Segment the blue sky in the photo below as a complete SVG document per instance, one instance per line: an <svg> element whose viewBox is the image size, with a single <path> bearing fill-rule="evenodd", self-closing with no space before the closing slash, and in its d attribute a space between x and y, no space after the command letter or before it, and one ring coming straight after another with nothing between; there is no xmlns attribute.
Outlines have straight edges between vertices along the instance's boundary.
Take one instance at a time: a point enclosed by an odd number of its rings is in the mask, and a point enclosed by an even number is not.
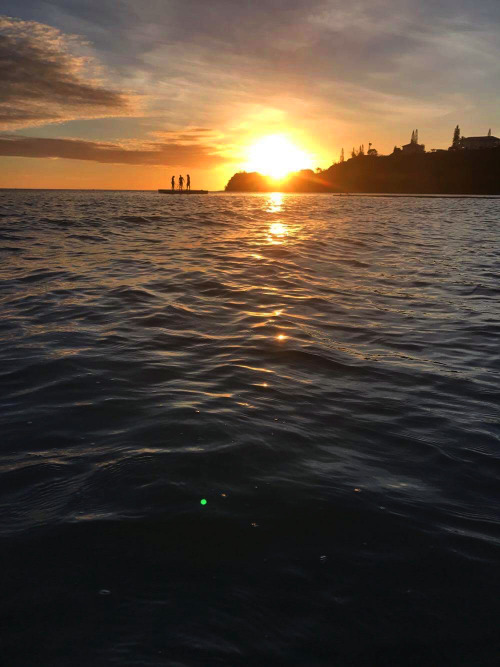
<svg viewBox="0 0 500 667"><path fill-rule="evenodd" d="M493 0L354 0L348 3L331 0L204 0L49 0L3 1L0 23L0 64L4 84L0 93L0 151L4 186L77 187L118 187L156 187L163 184L165 168L173 173L189 170L208 187L222 187L229 176L244 163L248 145L268 133L284 133L314 156L315 165L325 167L338 157L339 150L371 141L380 152L390 152L395 144L405 143L416 126L427 148L447 147L457 122L465 135L500 134L499 86L500 74L500 2Z"/></svg>

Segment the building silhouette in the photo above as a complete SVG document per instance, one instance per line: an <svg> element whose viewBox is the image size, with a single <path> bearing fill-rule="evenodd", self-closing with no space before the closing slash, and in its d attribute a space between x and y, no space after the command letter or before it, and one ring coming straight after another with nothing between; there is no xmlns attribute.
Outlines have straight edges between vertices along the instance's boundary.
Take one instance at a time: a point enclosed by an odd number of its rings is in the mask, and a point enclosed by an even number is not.
<svg viewBox="0 0 500 667"><path fill-rule="evenodd" d="M500 138L491 135L491 131L485 136L465 137L461 137L459 144L459 149L474 150L478 150L492 148L500 148Z"/></svg>
<svg viewBox="0 0 500 667"><path fill-rule="evenodd" d="M406 144L402 146L402 150L403 154L416 154L425 152L425 145L418 143L418 130L413 130L410 143Z"/></svg>

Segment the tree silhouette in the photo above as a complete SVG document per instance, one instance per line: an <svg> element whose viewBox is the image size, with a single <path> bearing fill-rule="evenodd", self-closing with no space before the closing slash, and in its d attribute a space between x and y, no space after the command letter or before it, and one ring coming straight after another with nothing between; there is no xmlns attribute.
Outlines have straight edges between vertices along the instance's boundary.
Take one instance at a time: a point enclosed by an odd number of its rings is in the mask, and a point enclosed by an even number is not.
<svg viewBox="0 0 500 667"><path fill-rule="evenodd" d="M491 137L492 136L491 133L491 127L488 132L488 135L486 136Z"/></svg>
<svg viewBox="0 0 500 667"><path fill-rule="evenodd" d="M357 154L355 149L354 146L351 153L351 157L354 158L355 158Z"/></svg>
<svg viewBox="0 0 500 667"><path fill-rule="evenodd" d="M459 125L457 125L454 131L452 143L452 148L456 150L460 147L460 130Z"/></svg>
<svg viewBox="0 0 500 667"><path fill-rule="evenodd" d="M341 149L340 157L340 161L342 164L345 160L344 153L344 148Z"/></svg>

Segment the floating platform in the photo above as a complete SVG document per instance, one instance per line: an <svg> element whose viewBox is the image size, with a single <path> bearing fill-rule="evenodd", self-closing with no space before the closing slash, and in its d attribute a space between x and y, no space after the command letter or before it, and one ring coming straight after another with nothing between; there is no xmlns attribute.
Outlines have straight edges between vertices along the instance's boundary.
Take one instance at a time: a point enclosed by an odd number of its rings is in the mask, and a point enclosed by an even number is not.
<svg viewBox="0 0 500 667"><path fill-rule="evenodd" d="M175 190L170 189L158 189L158 192L162 194L181 195L207 194L208 194L208 190L188 190L184 189L182 190L174 189Z"/></svg>

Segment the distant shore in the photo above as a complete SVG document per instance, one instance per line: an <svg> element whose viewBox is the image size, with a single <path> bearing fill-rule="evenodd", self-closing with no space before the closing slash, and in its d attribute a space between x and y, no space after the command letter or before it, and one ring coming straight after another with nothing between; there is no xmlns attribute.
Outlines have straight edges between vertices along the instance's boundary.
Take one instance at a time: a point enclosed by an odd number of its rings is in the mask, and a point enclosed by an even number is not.
<svg viewBox="0 0 500 667"><path fill-rule="evenodd" d="M458 196L489 196L500 195L500 148L478 150L442 151L412 155L397 153L385 156L359 155L333 165L324 170L303 170L293 173L285 181L277 182L257 172L240 172L232 176L226 186L226 192L295 192L343 194L357 194L386 196L393 195Z"/></svg>
<svg viewBox="0 0 500 667"><path fill-rule="evenodd" d="M464 199L500 199L500 195L468 194L439 194L391 193L328 193L333 196L342 197L350 196L355 197L398 198L431 198Z"/></svg>

